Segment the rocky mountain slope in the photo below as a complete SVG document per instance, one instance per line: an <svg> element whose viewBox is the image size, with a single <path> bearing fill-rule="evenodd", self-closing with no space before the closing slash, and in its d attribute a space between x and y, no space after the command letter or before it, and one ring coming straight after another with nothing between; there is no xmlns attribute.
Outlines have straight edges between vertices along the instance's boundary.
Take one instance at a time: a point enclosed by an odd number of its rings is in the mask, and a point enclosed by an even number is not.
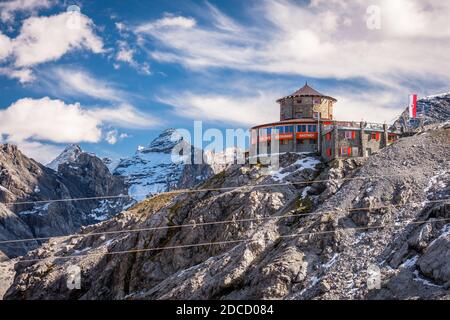
<svg viewBox="0 0 450 320"><path fill-rule="evenodd" d="M181 155L172 156L172 150L183 147L192 149L192 158L196 152L200 153L203 151L196 150L183 140L182 136L178 134L175 129L167 129L151 142L148 147L141 147L136 151L135 155L129 158L122 159L113 171L114 175L119 175L124 177L129 188L129 193L134 200L141 201L147 197L158 193L180 188L189 188L201 182L213 174L213 168L206 164L188 164L188 157Z"/></svg>
<svg viewBox="0 0 450 320"><path fill-rule="evenodd" d="M327 166L318 159L290 153L281 156L281 168L263 176L261 166L233 166L209 179L199 189L257 186L237 190L207 191L184 194L161 194L142 202L108 221L84 228L79 236L53 240L39 249L29 253L15 265L17 276L4 298L13 299L237 299L246 298L281 299L449 298L450 274L448 270L450 216L448 208L449 188L450 126L441 126L414 136L403 138L369 158L339 161ZM82 290L66 289L67 267L77 265L82 269ZM368 288L367 281L370 268L380 268L381 289ZM282 184L290 181L296 184Z"/></svg>
<svg viewBox="0 0 450 320"><path fill-rule="evenodd" d="M81 226L102 221L120 212L130 200L126 198L120 199L87 200L79 201L47 201L57 199L86 198L126 194L127 190L121 178L113 176L100 159L92 155L82 152L68 162L60 161L58 171L52 170L25 156L13 145L6 144L0 146L0 251L10 257L24 254L29 250L39 245L38 241L1 243L9 240L70 234L77 231Z"/></svg>
<svg viewBox="0 0 450 320"><path fill-rule="evenodd" d="M13 281L15 273L14 268L15 260L11 260L5 255L0 252L0 300L8 289L11 285Z"/></svg>
<svg viewBox="0 0 450 320"><path fill-rule="evenodd" d="M450 93L445 93L437 95L422 98L417 100L417 119L409 119L409 112L408 107L394 123L392 127L400 132L418 131L423 130L424 125L425 126L444 122L450 118Z"/></svg>

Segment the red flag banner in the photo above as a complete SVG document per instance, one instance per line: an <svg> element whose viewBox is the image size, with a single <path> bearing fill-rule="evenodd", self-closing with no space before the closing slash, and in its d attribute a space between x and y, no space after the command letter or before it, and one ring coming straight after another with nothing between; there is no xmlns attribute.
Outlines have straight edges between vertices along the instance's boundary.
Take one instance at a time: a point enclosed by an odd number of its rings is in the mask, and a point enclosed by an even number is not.
<svg viewBox="0 0 450 320"><path fill-rule="evenodd" d="M411 94L409 97L409 117L412 118L416 118L417 114L417 94Z"/></svg>

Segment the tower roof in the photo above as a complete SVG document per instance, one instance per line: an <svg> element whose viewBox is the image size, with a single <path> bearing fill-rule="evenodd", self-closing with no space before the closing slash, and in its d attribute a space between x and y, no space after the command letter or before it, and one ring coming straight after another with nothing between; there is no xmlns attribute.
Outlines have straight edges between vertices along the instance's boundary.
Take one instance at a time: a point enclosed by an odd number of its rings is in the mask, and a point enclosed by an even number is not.
<svg viewBox="0 0 450 320"><path fill-rule="evenodd" d="M324 95L313 88L311 87L306 83L303 87L299 89L290 95L284 97L277 100L277 102L281 102L283 100L287 98L302 97L320 97L325 98L331 100L335 102L338 101L334 98L329 96Z"/></svg>

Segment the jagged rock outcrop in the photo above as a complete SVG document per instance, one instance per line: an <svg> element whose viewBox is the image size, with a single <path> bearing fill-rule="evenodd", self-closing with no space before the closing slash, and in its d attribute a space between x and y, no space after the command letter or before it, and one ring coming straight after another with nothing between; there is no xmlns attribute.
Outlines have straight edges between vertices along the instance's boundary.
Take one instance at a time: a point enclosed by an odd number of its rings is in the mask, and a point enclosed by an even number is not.
<svg viewBox="0 0 450 320"><path fill-rule="evenodd" d="M0 262L4 262L10 259L1 251L0 252Z"/></svg>
<svg viewBox="0 0 450 320"><path fill-rule="evenodd" d="M6 241L10 241L16 239L29 239L34 237L31 228L20 217L10 210L4 205L0 203L0 242ZM36 241L27 241L25 242L16 242L6 243L0 244L0 251L3 250L2 254L10 256L15 256L19 255L24 254L28 251L35 248L40 244Z"/></svg>
<svg viewBox="0 0 450 320"><path fill-rule="evenodd" d="M175 129L166 129L146 147L139 147L134 156L128 158L122 159L113 171L114 174L124 177L129 187L129 194L134 199L139 201L158 193L176 189L192 187L202 182L213 174L213 170L208 164L204 163L196 164L193 160L196 155L202 159L202 151L195 149L186 142L181 135L178 134ZM191 156L181 154L183 150L191 150Z"/></svg>
<svg viewBox="0 0 450 320"><path fill-rule="evenodd" d="M0 146L0 250L10 257L24 254L29 250L38 246L39 241L15 242L3 243L8 240L35 238L70 234L77 231L82 226L104 220L118 213L131 201L127 198L74 201L48 201L64 199L97 197L126 194L127 190L122 179L111 174L101 160L92 155L82 152L73 158L61 157L68 161L60 161L57 172L25 156L14 145L6 144Z"/></svg>
<svg viewBox="0 0 450 320"><path fill-rule="evenodd" d="M245 150L237 147L229 147L222 151L209 150L205 150L204 154L206 162L210 165L214 173L218 173L226 169L232 164L239 164L241 159L245 159Z"/></svg>
<svg viewBox="0 0 450 320"><path fill-rule="evenodd" d="M443 93L443 94L426 97L417 100L417 119L410 119L408 107L394 123L391 128L400 132L417 132L421 130L426 126L438 123L442 123L450 119L450 93Z"/></svg>

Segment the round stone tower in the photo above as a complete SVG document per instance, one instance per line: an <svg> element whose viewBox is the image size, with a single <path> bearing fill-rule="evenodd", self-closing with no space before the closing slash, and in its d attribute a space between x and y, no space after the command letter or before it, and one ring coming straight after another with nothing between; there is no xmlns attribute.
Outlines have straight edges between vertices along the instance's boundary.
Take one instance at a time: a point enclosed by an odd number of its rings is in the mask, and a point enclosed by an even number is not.
<svg viewBox="0 0 450 320"><path fill-rule="evenodd" d="M293 119L304 119L313 118L313 112L320 112L321 116L321 119L326 119L333 120L333 104L337 101L335 98L328 96L322 94L311 87L306 83L303 87L290 95L284 97L277 100L280 105L280 119L281 121Z"/></svg>

